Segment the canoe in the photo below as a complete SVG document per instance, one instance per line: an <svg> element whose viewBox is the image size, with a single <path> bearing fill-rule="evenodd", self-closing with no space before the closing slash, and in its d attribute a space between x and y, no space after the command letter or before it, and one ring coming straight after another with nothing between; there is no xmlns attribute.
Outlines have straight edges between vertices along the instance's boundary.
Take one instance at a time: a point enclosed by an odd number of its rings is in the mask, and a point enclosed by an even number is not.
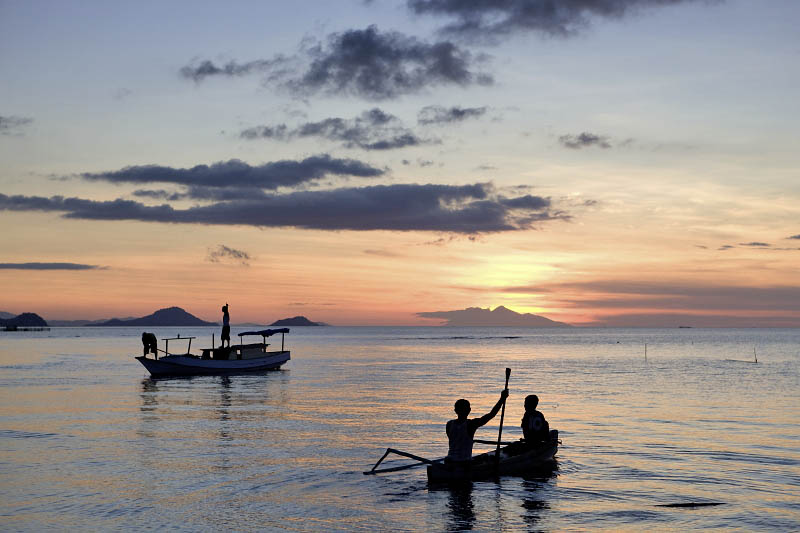
<svg viewBox="0 0 800 533"><path fill-rule="evenodd" d="M467 465L459 464L433 462L427 466L427 475L429 483L450 483L491 479L506 475L517 476L524 475L553 465L559 442L557 430L551 430L549 440L532 445L522 442L515 442L501 448L499 463L496 459L496 450L477 455Z"/></svg>

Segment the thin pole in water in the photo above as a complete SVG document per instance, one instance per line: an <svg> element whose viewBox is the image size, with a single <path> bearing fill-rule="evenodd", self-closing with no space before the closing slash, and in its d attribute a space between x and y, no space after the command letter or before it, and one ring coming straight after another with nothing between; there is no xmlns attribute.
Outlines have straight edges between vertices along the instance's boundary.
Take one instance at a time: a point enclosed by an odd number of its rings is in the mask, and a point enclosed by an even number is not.
<svg viewBox="0 0 800 533"><path fill-rule="evenodd" d="M754 345L754 363L758 363L756 352L756 348Z"/></svg>
<svg viewBox="0 0 800 533"><path fill-rule="evenodd" d="M647 361L647 343L645 343L644 346L644 353L645 361Z"/></svg>

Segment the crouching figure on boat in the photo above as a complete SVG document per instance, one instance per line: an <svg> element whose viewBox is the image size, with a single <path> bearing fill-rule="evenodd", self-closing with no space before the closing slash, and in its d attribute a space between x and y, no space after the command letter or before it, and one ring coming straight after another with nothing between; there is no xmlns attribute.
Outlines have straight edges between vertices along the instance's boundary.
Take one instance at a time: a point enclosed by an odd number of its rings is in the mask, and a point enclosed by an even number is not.
<svg viewBox="0 0 800 533"><path fill-rule="evenodd" d="M445 458L445 463L469 463L472 458L472 451L473 441L476 430L490 421L496 416L509 394L508 388L501 392L500 398L490 412L478 418L467 418L471 411L470 402L464 399L460 399L455 402L454 409L458 419L448 421L446 425L446 431L449 441L449 449L448 454Z"/></svg>

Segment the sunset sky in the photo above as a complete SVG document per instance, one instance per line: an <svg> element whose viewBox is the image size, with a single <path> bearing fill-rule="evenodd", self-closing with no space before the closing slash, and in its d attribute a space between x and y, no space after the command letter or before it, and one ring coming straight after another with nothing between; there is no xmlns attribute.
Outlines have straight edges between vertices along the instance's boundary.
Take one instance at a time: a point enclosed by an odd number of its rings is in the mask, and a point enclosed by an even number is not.
<svg viewBox="0 0 800 533"><path fill-rule="evenodd" d="M436 325L416 313L500 305L577 325L646 326L800 326L800 32L800 2L793 0L384 0L195 2L0 1L0 312L35 312L48 319L92 319L143 315L174 304L206 320L221 320L220 305L230 303L232 322L268 322L297 314L336 325Z"/></svg>

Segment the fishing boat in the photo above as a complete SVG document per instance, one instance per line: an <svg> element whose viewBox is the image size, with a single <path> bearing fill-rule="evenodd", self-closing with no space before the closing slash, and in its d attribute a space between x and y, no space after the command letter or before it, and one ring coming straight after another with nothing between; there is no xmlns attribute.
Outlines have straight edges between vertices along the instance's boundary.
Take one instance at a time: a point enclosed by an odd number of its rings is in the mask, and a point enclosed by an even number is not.
<svg viewBox="0 0 800 533"><path fill-rule="evenodd" d="M427 476L429 483L453 483L491 479L501 476L519 476L538 471L552 465L559 445L558 430L551 430L549 440L533 445L522 442L514 442L500 448L498 462L497 455L497 450L477 455L467 464L455 464L437 461L431 462L427 467Z"/></svg>
<svg viewBox="0 0 800 533"><path fill-rule="evenodd" d="M162 339L164 343L164 350L157 347L155 338L152 334L144 333L142 339L145 346L145 355L135 357L149 372L152 377L163 377L234 374L258 372L278 369L290 359L290 351L285 349L284 335L290 332L289 328L281 328L239 333L240 343L229 347L202 348L199 355L191 353L191 343L196 337L180 336ZM169 351L169 341L177 341L189 341L185 353L173 353ZM281 350L269 351L266 338L281 333ZM262 342L244 343L244 336L262 336ZM152 357L147 356L152 351Z"/></svg>

